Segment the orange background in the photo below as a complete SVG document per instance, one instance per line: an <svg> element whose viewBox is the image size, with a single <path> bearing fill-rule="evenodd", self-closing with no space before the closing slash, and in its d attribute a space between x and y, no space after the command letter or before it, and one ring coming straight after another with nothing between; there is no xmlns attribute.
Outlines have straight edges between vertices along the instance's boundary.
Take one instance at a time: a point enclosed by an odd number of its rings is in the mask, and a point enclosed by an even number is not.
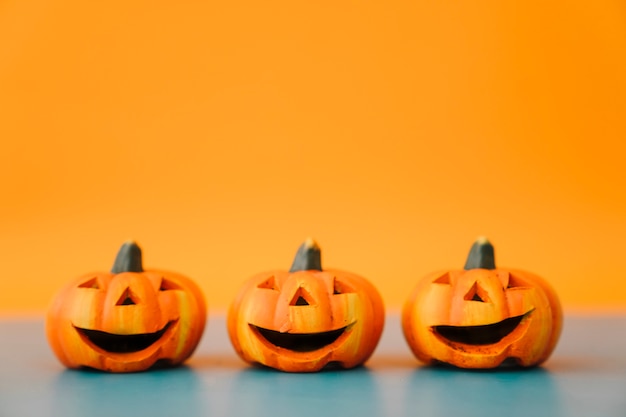
<svg viewBox="0 0 626 417"><path fill-rule="evenodd" d="M323 264L363 274L379 288L389 309L398 309L418 278L433 270L462 267L470 245L478 235L487 235L496 247L497 264L531 270L552 282L567 310L626 308L626 4L622 0L418 1L125 1L1 0L0 5L0 172L1 183L0 228L0 314L42 312L57 289L74 277L93 270L109 270L120 243L132 237L144 248L144 266L177 270L198 280L213 311L225 309L244 280L258 271L289 266L299 243L311 235L323 246Z"/></svg>

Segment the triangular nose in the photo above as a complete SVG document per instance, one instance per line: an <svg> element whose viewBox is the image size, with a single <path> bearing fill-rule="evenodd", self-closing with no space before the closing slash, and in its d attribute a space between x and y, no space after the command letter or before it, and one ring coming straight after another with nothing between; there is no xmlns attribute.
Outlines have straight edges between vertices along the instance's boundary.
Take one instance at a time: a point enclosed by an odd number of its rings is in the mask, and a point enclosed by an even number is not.
<svg viewBox="0 0 626 417"><path fill-rule="evenodd" d="M301 296L299 296L295 304L295 305L299 306L304 305L309 305L309 303Z"/></svg>
<svg viewBox="0 0 626 417"><path fill-rule="evenodd" d="M464 299L470 301L486 302L488 301L487 296L483 289L479 286L477 282L475 282L467 293L465 294Z"/></svg>
<svg viewBox="0 0 626 417"><path fill-rule="evenodd" d="M136 305L136 303L134 299L134 296L128 287L122 294L115 305L119 306L132 305Z"/></svg>
<svg viewBox="0 0 626 417"><path fill-rule="evenodd" d="M301 287L300 286L292 298L291 302L290 303L291 306L307 306L313 304L313 301L311 295L305 290Z"/></svg>
<svg viewBox="0 0 626 417"><path fill-rule="evenodd" d="M471 301L475 301L484 302L484 300L476 293L471 299Z"/></svg>

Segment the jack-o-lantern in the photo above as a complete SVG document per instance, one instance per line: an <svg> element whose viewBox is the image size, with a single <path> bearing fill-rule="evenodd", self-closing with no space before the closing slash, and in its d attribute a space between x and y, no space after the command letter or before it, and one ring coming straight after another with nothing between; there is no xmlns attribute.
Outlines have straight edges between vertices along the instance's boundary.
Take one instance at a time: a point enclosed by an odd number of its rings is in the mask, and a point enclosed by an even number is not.
<svg viewBox="0 0 626 417"><path fill-rule="evenodd" d="M417 359L430 364L441 362L464 368L493 368L505 363L527 367L540 364L548 358L557 343L562 326L562 310L555 292L542 278L530 273L513 269L496 268L493 247L486 239L480 238L471 248L464 270L443 271L431 274L420 281L405 304L402 315L402 324L405 337Z"/></svg>
<svg viewBox="0 0 626 417"><path fill-rule="evenodd" d="M143 270L141 250L135 242L127 242L120 249L111 272L101 272L84 275L65 286L55 297L47 315L46 330L48 341L59 360L65 365L71 368L87 367L110 372L130 372L146 370L156 364L160 366L173 366L181 363L192 354L198 343L204 330L206 319L206 305L201 291L192 280L177 273L157 270Z"/></svg>
<svg viewBox="0 0 626 417"><path fill-rule="evenodd" d="M309 238L298 250L290 271L275 270L255 275L244 284L230 308L228 315L228 331L232 344L241 358L250 363L263 365L287 372L314 372L333 365L343 368L352 368L365 362L373 352L380 338L384 322L384 309L382 299L374 286L365 279L352 273L331 269L322 270L320 248Z"/></svg>

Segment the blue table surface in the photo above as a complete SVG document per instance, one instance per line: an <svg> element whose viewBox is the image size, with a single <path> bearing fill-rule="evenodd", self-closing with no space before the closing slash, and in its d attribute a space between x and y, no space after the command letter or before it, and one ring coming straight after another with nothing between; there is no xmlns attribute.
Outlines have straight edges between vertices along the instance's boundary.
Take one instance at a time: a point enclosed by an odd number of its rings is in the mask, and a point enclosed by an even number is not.
<svg viewBox="0 0 626 417"><path fill-rule="evenodd" d="M228 341L224 316L211 317L201 343L193 357L183 367L130 374L112 374L64 369L52 354L45 338L43 320L0 319L0 417L51 416L55 417L192 416L375 416L525 416L626 417L626 316L567 316L562 337L554 354L543 366L528 370L467 371L451 368L422 366L412 355L402 336L399 317L391 314L387 319L385 330L378 348L366 366L350 370L337 370L311 374L291 374L248 366L237 357Z"/></svg>

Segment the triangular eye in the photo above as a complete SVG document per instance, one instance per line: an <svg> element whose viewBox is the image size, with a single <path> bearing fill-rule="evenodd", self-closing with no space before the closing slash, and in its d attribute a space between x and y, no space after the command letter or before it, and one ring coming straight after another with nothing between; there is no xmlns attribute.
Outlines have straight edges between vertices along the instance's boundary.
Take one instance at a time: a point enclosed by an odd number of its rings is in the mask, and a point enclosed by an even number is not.
<svg viewBox="0 0 626 417"><path fill-rule="evenodd" d="M181 287L177 284L164 278L162 278L161 283L159 289L159 291L164 291L181 289Z"/></svg>
<svg viewBox="0 0 626 417"><path fill-rule="evenodd" d="M276 286L276 280L274 276L272 276L267 279L261 283L257 285L257 288L265 289L278 290Z"/></svg>
<svg viewBox="0 0 626 417"><path fill-rule="evenodd" d="M464 300L470 301L485 302L489 302L489 299L485 291L479 286L477 282L475 282L470 289L464 297Z"/></svg>
<svg viewBox="0 0 626 417"><path fill-rule="evenodd" d="M336 278L334 278L333 283L333 294L335 295L340 294L344 294L354 292L351 288L349 288L342 282Z"/></svg>
<svg viewBox="0 0 626 417"><path fill-rule="evenodd" d="M511 274L509 274L509 278L508 282L507 289L511 288L515 288L528 287L528 285L517 277Z"/></svg>
<svg viewBox="0 0 626 417"><path fill-rule="evenodd" d="M136 305L136 299L135 295L131 292L129 288L127 288L122 294L115 305L119 306Z"/></svg>
<svg viewBox="0 0 626 417"><path fill-rule="evenodd" d="M435 280L434 279L433 283L444 284L450 285L450 276L448 272L446 272L446 273Z"/></svg>
<svg viewBox="0 0 626 417"><path fill-rule="evenodd" d="M97 281L97 277L95 277L79 285L78 288L98 289L100 289L100 288Z"/></svg>
<svg viewBox="0 0 626 417"><path fill-rule="evenodd" d="M290 306L308 306L314 304L312 296L304 289L300 286L292 298L291 303L290 301Z"/></svg>

